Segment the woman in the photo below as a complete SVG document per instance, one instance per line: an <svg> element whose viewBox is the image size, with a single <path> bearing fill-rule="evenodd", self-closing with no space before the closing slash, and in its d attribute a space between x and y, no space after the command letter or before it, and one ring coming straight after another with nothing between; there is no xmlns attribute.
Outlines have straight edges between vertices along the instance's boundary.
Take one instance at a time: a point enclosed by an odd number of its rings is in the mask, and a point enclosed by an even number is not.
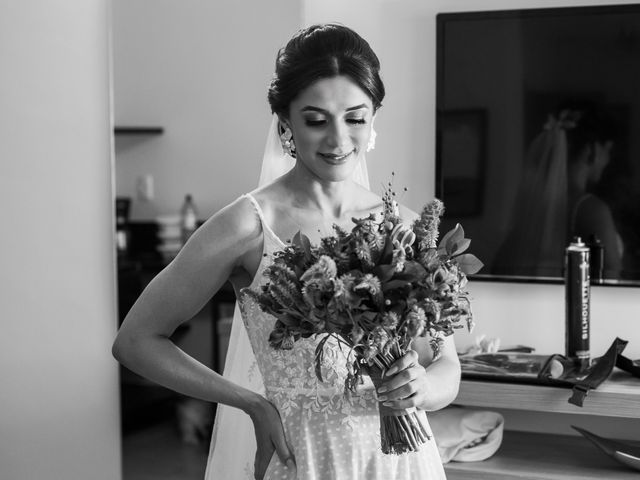
<svg viewBox="0 0 640 480"><path fill-rule="evenodd" d="M535 138L529 147L523 165L523 169L511 221L511 229L494 263L494 273L500 273L504 270L513 273L513 265L520 265L517 274L556 277L562 275L564 250L571 239L577 236L590 243L596 239L604 250L604 274L610 278L615 278L619 272L622 247L610 209L606 202L593 193L610 159L610 153L616 132L612 121L590 104L573 102L560 108L557 114L550 115L543 129Z"/></svg>
<svg viewBox="0 0 640 480"><path fill-rule="evenodd" d="M580 237L592 247L596 245L602 246L601 258L596 258L596 250L592 248L592 274L596 281L605 278L618 278L622 265L623 246L612 211L607 201L598 195L598 188L605 170L610 163L614 142L618 135L616 124L603 112L590 105L584 105L573 110L577 118L575 126L566 130L568 165L568 221L571 237ZM600 263L593 266L594 261Z"/></svg>
<svg viewBox="0 0 640 480"><path fill-rule="evenodd" d="M310 479L401 478L445 478L442 465L433 439L415 453L384 456L380 451L378 400L395 409L438 410L452 401L457 393L460 369L452 338L446 340L442 357L433 362L427 339L414 345L414 349L397 361L377 394L369 380L350 398L343 396L347 359L336 344L325 344L325 383L317 381L313 367L316 338L296 342L292 351L274 351L266 341L275 321L240 293L243 288L263 283L262 272L274 252L301 230L314 242L331 233L333 224L351 230L352 218L383 210L381 197L365 188L364 153L372 144L372 123L384 96L378 59L365 40L344 26L330 24L309 27L298 32L279 53L268 97L273 112L282 147L295 159L294 166L282 176L233 202L209 219L188 242L174 261L150 283L125 319L114 345L114 356L131 369L163 385L190 396L220 404L206 478ZM169 337L182 322L194 315L228 279L233 284L239 300L224 378L192 359L170 342ZM282 161L283 154L265 157L262 179L270 177L271 163ZM408 223L417 216L404 207L401 212ZM245 432L252 426L256 446ZM246 329L238 329L240 309Z"/></svg>

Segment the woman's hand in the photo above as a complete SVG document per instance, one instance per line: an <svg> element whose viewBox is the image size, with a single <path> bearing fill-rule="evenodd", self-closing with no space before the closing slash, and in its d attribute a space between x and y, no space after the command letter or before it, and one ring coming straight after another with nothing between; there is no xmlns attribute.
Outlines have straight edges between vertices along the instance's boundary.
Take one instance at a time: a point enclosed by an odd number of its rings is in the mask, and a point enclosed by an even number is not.
<svg viewBox="0 0 640 480"><path fill-rule="evenodd" d="M392 364L385 374L383 383L378 389L378 398L384 405L394 409L402 410L414 407L418 408L422 408L429 403L429 385L428 376L426 370L419 362L419 356L417 352L413 350L409 350L406 354Z"/></svg>
<svg viewBox="0 0 640 480"><path fill-rule="evenodd" d="M282 462L289 469L295 469L295 463L293 454L286 441L284 431L279 413L275 407L264 398L250 414L252 420L254 425L257 445L257 450L254 465L254 475L256 480L262 480L275 451Z"/></svg>
<svg viewBox="0 0 640 480"><path fill-rule="evenodd" d="M444 339L438 359L434 359L429 337L420 337L414 340L411 349L406 354L391 365L383 378L384 382L378 389L378 397L385 406L394 409L404 409L414 407L424 410L431 411L439 410L454 401L458 393L461 371L458 357L452 335Z"/></svg>

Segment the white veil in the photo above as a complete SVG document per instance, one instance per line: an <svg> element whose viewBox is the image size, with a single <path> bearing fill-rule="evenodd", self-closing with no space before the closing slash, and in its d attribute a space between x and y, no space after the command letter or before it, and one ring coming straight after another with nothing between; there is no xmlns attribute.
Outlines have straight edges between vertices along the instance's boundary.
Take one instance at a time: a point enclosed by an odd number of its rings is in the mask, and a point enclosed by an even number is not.
<svg viewBox="0 0 640 480"><path fill-rule="evenodd" d="M253 465L256 449L253 425L248 415L238 409L218 404L204 480L253 479ZM264 394L264 387L241 315L238 303L236 302L229 343L223 374L225 378L250 390ZM291 169L295 164L295 159L284 153L278 132L278 117L274 113L266 142L259 181L259 186L266 185ZM369 179L364 155L353 172L353 180L369 190Z"/></svg>
<svg viewBox="0 0 640 480"><path fill-rule="evenodd" d="M566 129L573 128L572 120L565 118L567 114L563 111L560 117L550 116L542 131L538 134L529 147L525 156L521 180L513 206L510 231L497 257L505 265L509 266L527 261L525 275L536 274L546 276L554 276L561 265L567 238L567 174L568 152Z"/></svg>

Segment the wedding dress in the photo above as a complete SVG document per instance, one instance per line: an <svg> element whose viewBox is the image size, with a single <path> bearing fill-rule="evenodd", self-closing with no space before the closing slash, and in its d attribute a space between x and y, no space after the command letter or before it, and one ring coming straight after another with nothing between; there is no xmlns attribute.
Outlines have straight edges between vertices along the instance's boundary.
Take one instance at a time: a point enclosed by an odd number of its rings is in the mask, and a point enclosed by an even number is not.
<svg viewBox="0 0 640 480"><path fill-rule="evenodd" d="M373 385L368 378L351 397L344 394L344 383L347 372L346 351L331 339L324 346L325 355L321 366L324 383L318 380L315 373L314 354L319 338L302 339L295 342L293 350L275 350L269 344L268 340L275 319L262 311L251 297L241 294L238 305L248 339L255 355L255 363L249 367L248 384L263 384L266 397L276 406L281 416L287 440L294 454L296 465L295 471L286 468L275 453L265 475L265 479L306 479L310 480L347 479L441 479L445 476L435 441L429 440L418 452L399 455L384 455L380 449L379 421L377 402ZM218 436L207 473L207 479L252 479L255 444L238 443L231 430L222 438L218 426ZM244 195L253 205L261 222L264 236L264 254L258 272L249 288L256 288L267 279L261 273L271 260L271 253L286 246L265 222L260 206L251 195ZM247 415L239 411L239 416L250 423ZM229 415L231 409L224 409L220 415ZM430 434L424 412L420 412ZM238 429L238 418L232 422Z"/></svg>
<svg viewBox="0 0 640 480"><path fill-rule="evenodd" d="M320 382L315 374L314 354L319 338L302 339L295 342L293 350L275 350L267 342L276 319L262 311L251 297L241 294L236 305L224 376L248 389L261 393L276 406L281 416L286 438L295 458L296 469L287 469L275 452L265 474L265 480L323 480L327 479L436 480L445 478L442 463L433 437L416 452L399 455L386 455L381 452L379 427L378 404L372 382L367 379L351 397L344 394L344 381L347 374L346 352L332 339L326 342L321 368L324 382ZM253 425L248 415L237 409L219 404L205 476L206 480L237 480L254 478L253 466L256 449ZM262 273L271 260L273 252L286 246L265 221L260 204L248 193L244 198L251 203L261 223L264 237L262 261L249 288L258 288L266 279ZM424 412L419 412L427 431L431 432ZM271 175L263 169L262 179ZM361 183L367 180L365 170Z"/></svg>

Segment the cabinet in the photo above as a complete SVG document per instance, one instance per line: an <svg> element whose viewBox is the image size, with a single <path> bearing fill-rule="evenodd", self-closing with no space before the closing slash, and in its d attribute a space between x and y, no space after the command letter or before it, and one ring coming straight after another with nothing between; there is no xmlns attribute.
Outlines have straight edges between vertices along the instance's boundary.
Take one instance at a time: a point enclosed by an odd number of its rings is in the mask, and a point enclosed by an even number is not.
<svg viewBox="0 0 640 480"><path fill-rule="evenodd" d="M556 435L510 431L506 430L500 450L491 458L482 462L465 463L451 462L445 466L448 480L536 480L639 479L639 473L623 466L608 457L582 436ZM590 391L582 408L568 403L571 389L543 386L470 380L462 380L459 394L454 403L458 405L490 409L511 409L538 412L550 412L577 415L595 415L607 417L640 418L640 380L622 372L615 371L611 378L594 390Z"/></svg>

